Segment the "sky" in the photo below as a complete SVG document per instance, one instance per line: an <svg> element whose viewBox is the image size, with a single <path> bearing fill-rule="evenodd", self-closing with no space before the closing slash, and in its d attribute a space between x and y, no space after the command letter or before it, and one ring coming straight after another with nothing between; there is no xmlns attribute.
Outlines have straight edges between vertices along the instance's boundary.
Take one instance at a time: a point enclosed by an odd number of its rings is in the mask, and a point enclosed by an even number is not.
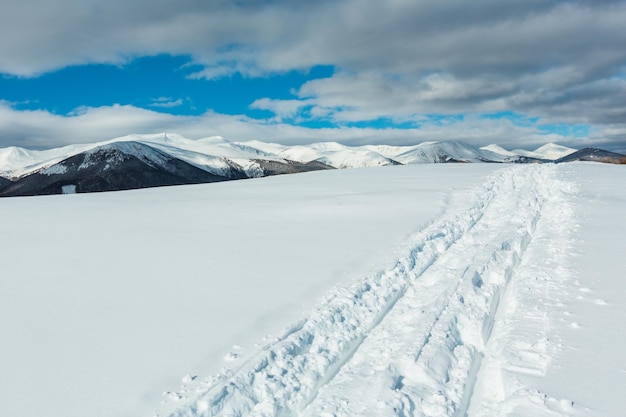
<svg viewBox="0 0 626 417"><path fill-rule="evenodd" d="M549 142L580 148L590 146L626 152L626 19L626 0L561 1L549 0L317 0L108 0L4 0L0 5L0 147L14 146L41 149L76 143L101 141L129 134L173 132L193 139L218 135L233 141L259 140L290 145L332 140L349 145L376 144L407 145L429 140L460 140L480 147L494 142L510 149L532 149Z"/></svg>

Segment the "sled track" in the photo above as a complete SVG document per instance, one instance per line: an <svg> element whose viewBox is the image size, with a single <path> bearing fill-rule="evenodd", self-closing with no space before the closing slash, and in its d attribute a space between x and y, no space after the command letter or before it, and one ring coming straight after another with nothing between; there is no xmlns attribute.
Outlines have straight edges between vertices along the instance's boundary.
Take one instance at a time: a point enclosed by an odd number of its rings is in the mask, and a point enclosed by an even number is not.
<svg viewBox="0 0 626 417"><path fill-rule="evenodd" d="M476 195L475 201L463 210L449 213L414 236L409 254L390 267L343 288L334 289L307 318L295 324L282 336L267 345L255 356L239 368L219 378L190 401L172 413L170 417L247 416L348 416L359 415L422 416L465 416L481 361L484 345L489 338L501 295L522 257L535 229L555 168L547 166L524 166L502 170L492 176Z"/></svg>

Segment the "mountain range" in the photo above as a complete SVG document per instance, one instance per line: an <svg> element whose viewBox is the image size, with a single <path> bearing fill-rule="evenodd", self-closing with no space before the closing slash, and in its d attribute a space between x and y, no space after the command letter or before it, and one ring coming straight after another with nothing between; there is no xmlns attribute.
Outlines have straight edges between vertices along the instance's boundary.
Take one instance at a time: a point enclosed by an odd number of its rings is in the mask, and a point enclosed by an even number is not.
<svg viewBox="0 0 626 417"><path fill-rule="evenodd" d="M134 189L161 186L204 183L260 177L317 170L432 163L524 163L567 162L578 160L617 163L626 163L626 156L593 148L578 150L554 144L547 144L533 151L519 150L509 151L496 144L478 148L459 141L425 142L411 146L369 145L353 147L331 142L292 146L257 141L231 142L219 137L191 140L175 134L157 134L153 135L131 135L99 143L74 145L48 150L38 151L15 147L0 149L0 196L25 196L53 194L95 192Z"/></svg>

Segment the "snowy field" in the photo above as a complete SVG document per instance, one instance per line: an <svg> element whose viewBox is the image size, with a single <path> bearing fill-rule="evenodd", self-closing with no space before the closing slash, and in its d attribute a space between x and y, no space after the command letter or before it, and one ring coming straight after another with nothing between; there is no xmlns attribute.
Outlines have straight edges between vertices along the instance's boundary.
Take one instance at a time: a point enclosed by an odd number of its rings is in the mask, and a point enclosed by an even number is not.
<svg viewBox="0 0 626 417"><path fill-rule="evenodd" d="M621 398L626 389L626 282L626 178L623 167L590 163L555 165L441 164L330 171L222 183L97 194L1 199L0 208L2 223L0 301L0 417L105 417L249 415L260 416L626 416Z"/></svg>

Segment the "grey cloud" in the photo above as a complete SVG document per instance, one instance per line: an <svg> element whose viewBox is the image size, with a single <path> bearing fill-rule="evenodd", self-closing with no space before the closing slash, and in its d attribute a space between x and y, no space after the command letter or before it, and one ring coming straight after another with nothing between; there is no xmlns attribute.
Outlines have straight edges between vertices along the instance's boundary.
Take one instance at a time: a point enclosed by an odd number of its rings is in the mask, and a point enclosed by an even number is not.
<svg viewBox="0 0 626 417"><path fill-rule="evenodd" d="M549 142L578 147L606 142L606 137L623 139L626 131L623 127L613 126L605 132L598 132L597 137L576 139L541 132L536 125L520 125L507 120L496 120L470 116L462 120L446 123L423 120L420 129L384 129L345 127L314 129L277 122L260 121L243 116L232 116L208 112L199 116L175 116L129 106L115 106L96 108L84 108L69 116L61 116L42 111L16 111L6 103L0 102L0 148L12 145L35 149L106 140L132 133L144 134L166 132L176 132L193 139L218 135L233 141L259 140L293 145L324 141L335 141L350 145L375 144L383 143L400 145L413 144L428 140L460 140L478 146L495 142L511 149L520 147L534 148Z"/></svg>
<svg viewBox="0 0 626 417"><path fill-rule="evenodd" d="M626 37L622 22L626 16L626 5L622 2L557 2L544 0L512 1L483 0L471 2L349 0L307 2L301 1L263 2L137 0L130 2L118 1L104 2L65 0L50 2L32 0L28 2L4 2L0 16L0 50L4 58L0 70L14 74L29 75L67 64L95 61L118 62L128 56L162 52L191 54L201 63L212 67L231 62L247 62L246 69L258 71L280 71L320 64L329 64L354 71L371 70L417 73L427 71L448 71L457 75L489 71L495 74L517 73L574 63L593 69L624 65L623 45Z"/></svg>
<svg viewBox="0 0 626 417"><path fill-rule="evenodd" d="M101 2L93 0L25 1L4 1L0 7L0 72L28 77L70 64L93 62L123 63L135 56L160 53L188 54L204 68L195 77L219 77L238 72L253 76L330 64L338 70L333 78L311 82L300 89L300 98L314 106L310 113L340 121L386 117L406 118L425 113L441 112L447 114L513 110L550 121L554 120L622 127L626 97L623 93L626 64L626 1L478 0L474 1L398 0L251 1L147 0ZM258 102L278 112L294 111L298 103Z"/></svg>

